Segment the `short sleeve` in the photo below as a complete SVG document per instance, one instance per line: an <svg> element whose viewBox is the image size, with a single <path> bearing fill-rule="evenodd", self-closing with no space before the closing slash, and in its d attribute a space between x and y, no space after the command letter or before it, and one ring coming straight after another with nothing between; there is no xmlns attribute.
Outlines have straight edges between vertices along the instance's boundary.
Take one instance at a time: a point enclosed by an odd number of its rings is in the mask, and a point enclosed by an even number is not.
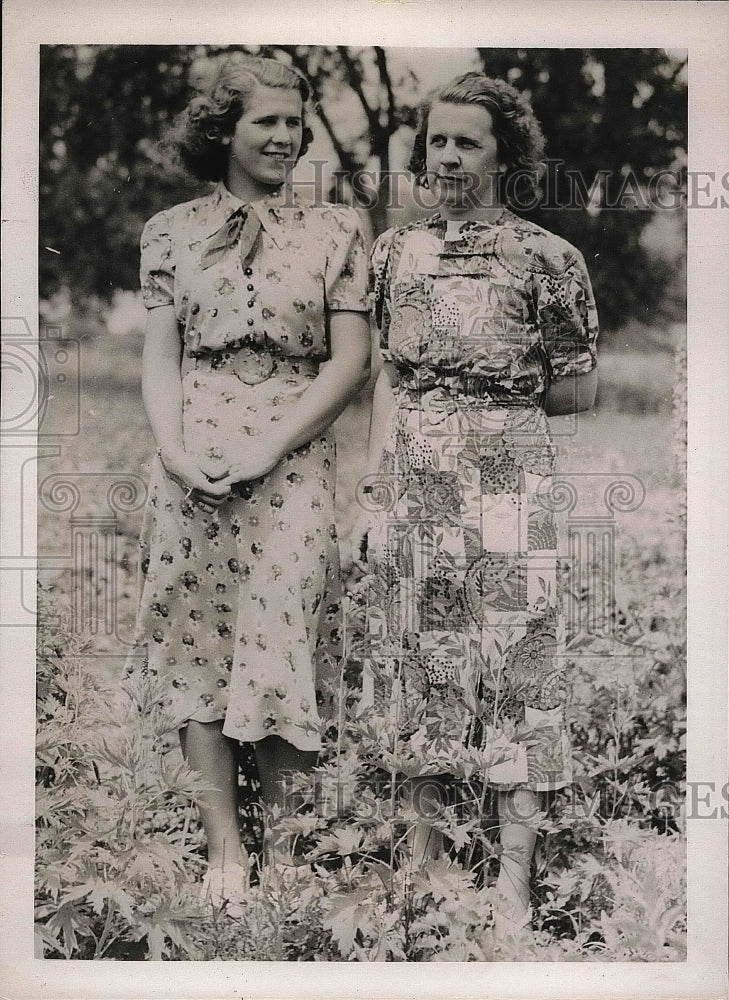
<svg viewBox="0 0 729 1000"><path fill-rule="evenodd" d="M358 215L354 209L343 206L337 210L335 223L331 233L332 246L328 254L325 277L326 307L329 311L368 311L367 292L367 257Z"/></svg>
<svg viewBox="0 0 729 1000"><path fill-rule="evenodd" d="M146 223L140 241L140 281L143 304L149 309L174 303L174 263L173 259L171 230L169 212L160 212Z"/></svg>
<svg viewBox="0 0 729 1000"><path fill-rule="evenodd" d="M535 275L535 299L538 325L551 368L551 376L556 379L571 375L586 374L596 366L596 342L598 334L598 319L593 292L583 257L578 251L571 247L562 257L562 265L546 268Z"/></svg>
<svg viewBox="0 0 729 1000"><path fill-rule="evenodd" d="M390 308L390 261L393 233L395 231L391 229L382 234L375 242L370 255L369 278L369 289L370 305L372 316L380 332L379 347L382 360L388 362L392 360L388 345L391 313Z"/></svg>

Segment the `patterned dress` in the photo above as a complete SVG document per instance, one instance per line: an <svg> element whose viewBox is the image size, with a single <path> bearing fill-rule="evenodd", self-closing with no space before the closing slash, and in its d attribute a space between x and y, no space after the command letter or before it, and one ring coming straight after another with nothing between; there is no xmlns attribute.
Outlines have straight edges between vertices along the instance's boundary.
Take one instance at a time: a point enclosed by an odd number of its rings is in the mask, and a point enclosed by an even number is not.
<svg viewBox="0 0 729 1000"><path fill-rule="evenodd" d="M341 655L339 563L334 515L335 458L333 437L326 433L288 456L262 480L241 483L214 514L203 513L154 459L141 536L140 599L133 654L128 659L126 672L150 668L168 681L168 705L174 726L225 719L224 732L235 740L254 741L275 733L304 751L319 748L321 723L316 695ZM366 310L366 255L356 212L346 206L308 205L288 191L245 206L220 183L211 194L155 215L146 225L142 238L141 281L146 307L174 305L182 344L183 433L186 451L219 462L223 471L239 440L262 434L298 400L327 358L326 318L334 310Z"/></svg>
<svg viewBox="0 0 729 1000"><path fill-rule="evenodd" d="M379 711L397 719L396 735L386 761L408 774L485 772L495 786L527 785L538 791L558 787L570 781L570 757L564 722L564 634L557 571L557 529L547 496L556 453L541 402L549 380L594 368L597 313L582 255L565 241L505 210L496 223L447 223L438 216L381 235L372 252L372 276L375 317L380 328L382 356L398 369L397 405L387 430L381 468L368 495L375 523L368 539L373 575L368 611L369 670L375 676Z"/></svg>

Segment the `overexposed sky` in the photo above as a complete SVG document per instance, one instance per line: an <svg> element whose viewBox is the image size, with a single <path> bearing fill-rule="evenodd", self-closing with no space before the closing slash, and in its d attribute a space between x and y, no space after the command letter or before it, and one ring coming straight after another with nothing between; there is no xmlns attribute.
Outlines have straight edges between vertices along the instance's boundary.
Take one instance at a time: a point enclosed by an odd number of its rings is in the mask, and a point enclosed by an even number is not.
<svg viewBox="0 0 729 1000"><path fill-rule="evenodd" d="M460 73L481 67L475 48L464 47L463 49L445 48L391 48L387 50L389 64L394 75L405 66L411 68L422 82L423 88L426 92Z"/></svg>

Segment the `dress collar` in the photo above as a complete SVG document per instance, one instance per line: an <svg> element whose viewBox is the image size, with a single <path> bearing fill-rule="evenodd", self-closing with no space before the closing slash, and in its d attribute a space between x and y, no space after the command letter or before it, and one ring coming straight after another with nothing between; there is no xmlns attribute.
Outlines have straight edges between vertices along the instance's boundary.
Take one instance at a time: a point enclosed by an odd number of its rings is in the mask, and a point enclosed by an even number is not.
<svg viewBox="0 0 729 1000"><path fill-rule="evenodd" d="M520 228L521 220L508 209L504 208L499 217L491 222L476 220L465 220L457 226L449 226L449 222L438 212L416 224L416 228L422 227L436 239L442 242L442 248L438 253L453 254L457 256L489 253L493 251L494 244L502 235L505 228L515 229Z"/></svg>
<svg viewBox="0 0 729 1000"><path fill-rule="evenodd" d="M480 220L464 220L458 224L463 234L487 231L506 224L514 225L520 221L518 217L507 208L505 206L498 217L492 221ZM444 219L440 212L436 212L425 220L426 225L441 228L447 230L449 220Z"/></svg>
<svg viewBox="0 0 729 1000"><path fill-rule="evenodd" d="M245 202L230 192L221 179L210 196L210 219L211 227L209 236L213 235L230 217L235 212L244 207L254 212L259 219L263 227L279 249L284 249L286 242L285 230L293 222L302 221L301 202L294 189L284 186L250 203Z"/></svg>

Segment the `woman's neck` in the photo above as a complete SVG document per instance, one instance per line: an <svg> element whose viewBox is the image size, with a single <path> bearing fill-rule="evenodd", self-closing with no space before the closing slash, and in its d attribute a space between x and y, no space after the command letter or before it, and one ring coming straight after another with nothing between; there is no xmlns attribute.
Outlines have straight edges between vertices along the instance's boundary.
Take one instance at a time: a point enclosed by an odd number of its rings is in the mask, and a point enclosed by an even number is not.
<svg viewBox="0 0 729 1000"><path fill-rule="evenodd" d="M271 185L257 184L253 182L247 177L242 177L230 170L224 179L224 184L228 191L245 203L250 203L261 199L280 190L282 186L281 184Z"/></svg>
<svg viewBox="0 0 729 1000"><path fill-rule="evenodd" d="M499 220L504 211L504 206L499 203L487 207L470 205L456 206L444 204L439 208L439 214L445 221L457 223L470 222L483 222L492 224Z"/></svg>

